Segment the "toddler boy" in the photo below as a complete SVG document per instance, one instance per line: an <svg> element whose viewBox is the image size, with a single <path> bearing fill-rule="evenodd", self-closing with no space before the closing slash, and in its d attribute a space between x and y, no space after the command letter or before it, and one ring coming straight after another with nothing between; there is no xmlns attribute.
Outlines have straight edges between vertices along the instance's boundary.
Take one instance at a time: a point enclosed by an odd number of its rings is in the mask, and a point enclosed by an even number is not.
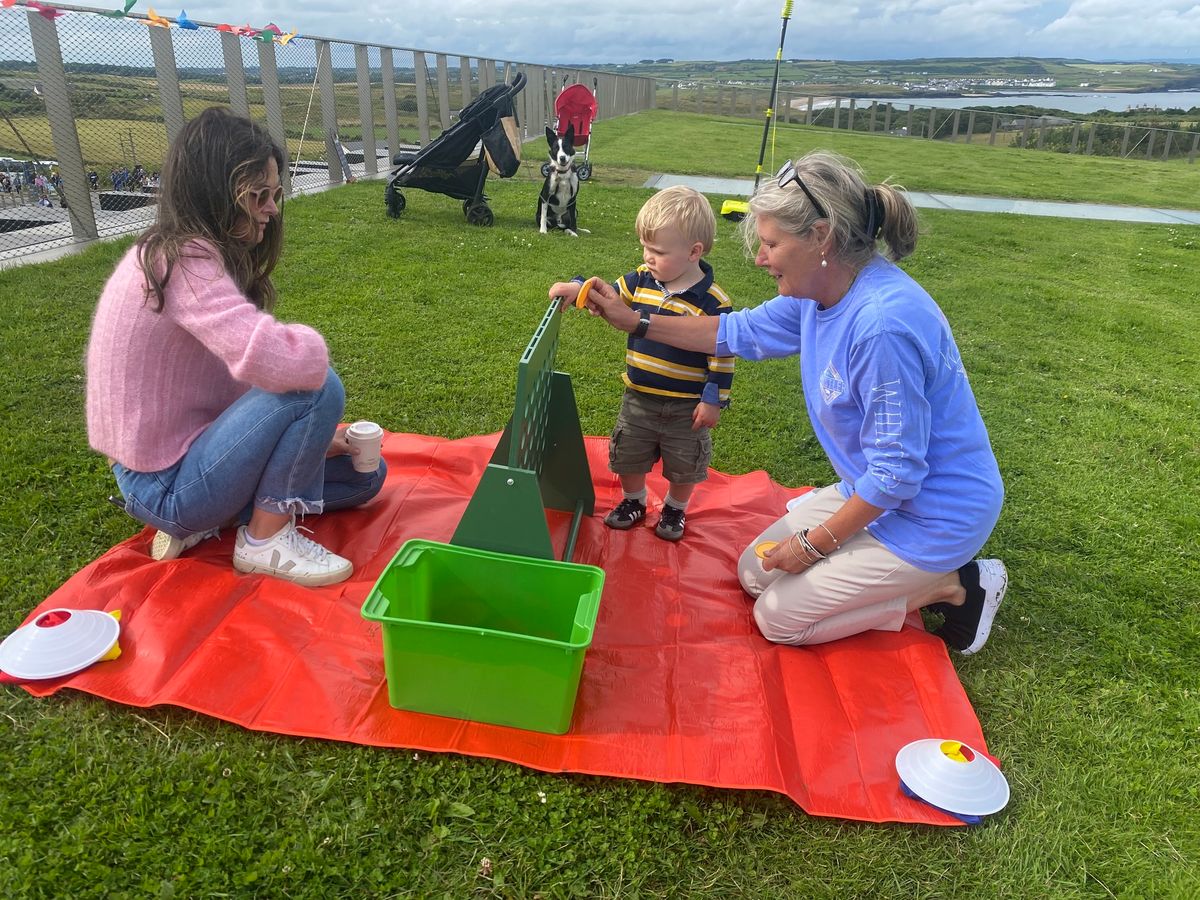
<svg viewBox="0 0 1200 900"><path fill-rule="evenodd" d="M650 340L636 331L628 337L623 402L610 440L610 469L620 477L624 498L605 518L605 524L617 530L631 529L646 516L646 476L660 457L669 489L654 533L663 540L679 541L685 533L685 512L696 485L705 480L712 452L711 433L728 401L733 375L734 358L678 349ZM712 268L702 257L711 250L717 224L709 202L696 190L678 185L656 193L640 208L635 225L643 250L644 264L615 282L614 288L632 309L660 315L693 316L721 315L733 310L729 298L714 282ZM558 282L549 292L573 302L581 285Z"/></svg>

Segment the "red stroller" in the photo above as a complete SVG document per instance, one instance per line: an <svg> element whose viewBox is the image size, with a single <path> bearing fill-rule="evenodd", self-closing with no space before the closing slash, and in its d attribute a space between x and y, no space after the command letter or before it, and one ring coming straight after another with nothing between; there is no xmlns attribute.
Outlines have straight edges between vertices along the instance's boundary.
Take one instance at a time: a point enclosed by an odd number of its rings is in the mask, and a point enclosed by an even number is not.
<svg viewBox="0 0 1200 900"><path fill-rule="evenodd" d="M556 117L556 131L559 136L565 136L568 126L573 126L575 149L583 148L583 161L576 164L576 174L580 181L589 180L593 168L588 160L590 145L590 127L597 114L597 103L595 90L599 80L593 78L593 90L589 91L583 84L578 83L565 86L554 101L554 109ZM543 178L549 175L550 165L548 161L542 165Z"/></svg>

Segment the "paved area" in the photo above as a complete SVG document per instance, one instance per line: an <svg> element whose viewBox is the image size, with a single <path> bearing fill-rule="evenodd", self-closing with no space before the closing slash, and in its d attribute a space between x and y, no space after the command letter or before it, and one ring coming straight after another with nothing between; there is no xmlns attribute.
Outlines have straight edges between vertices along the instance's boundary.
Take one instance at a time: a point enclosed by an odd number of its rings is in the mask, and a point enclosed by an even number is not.
<svg viewBox="0 0 1200 900"><path fill-rule="evenodd" d="M907 194L916 207L953 210L968 212L1001 213L1097 220L1123 221L1152 224L1200 225L1200 211L1165 209L1098 204L1044 201L968 196L911 191ZM708 195L749 196L754 186L753 180L659 174L651 177L644 186L660 189L675 185L686 185Z"/></svg>

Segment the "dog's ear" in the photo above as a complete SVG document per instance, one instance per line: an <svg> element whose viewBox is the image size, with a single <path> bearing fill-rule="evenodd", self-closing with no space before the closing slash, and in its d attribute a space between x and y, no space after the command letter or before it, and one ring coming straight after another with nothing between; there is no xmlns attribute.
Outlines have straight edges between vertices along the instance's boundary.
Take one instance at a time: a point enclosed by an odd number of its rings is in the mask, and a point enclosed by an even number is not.
<svg viewBox="0 0 1200 900"><path fill-rule="evenodd" d="M567 143L574 145L574 127L572 122L568 126L564 137Z"/></svg>
<svg viewBox="0 0 1200 900"><path fill-rule="evenodd" d="M545 131L548 144L553 147L557 139L557 133L550 127L547 125Z"/></svg>

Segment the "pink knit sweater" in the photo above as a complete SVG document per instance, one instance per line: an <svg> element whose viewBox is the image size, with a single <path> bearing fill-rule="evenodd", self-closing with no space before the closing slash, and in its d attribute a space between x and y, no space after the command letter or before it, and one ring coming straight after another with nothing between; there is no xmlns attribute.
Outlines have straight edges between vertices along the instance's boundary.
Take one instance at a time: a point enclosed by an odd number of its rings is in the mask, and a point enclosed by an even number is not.
<svg viewBox="0 0 1200 900"><path fill-rule="evenodd" d="M95 315L87 355L87 423L92 448L135 471L154 472L171 466L183 456L192 442L230 405L253 386L276 393L317 389L324 383L330 358L322 335L305 325L286 325L256 308L225 273L220 257L211 245L196 241L176 265L165 290L164 311L155 313L134 246L123 258L103 289Z"/></svg>

